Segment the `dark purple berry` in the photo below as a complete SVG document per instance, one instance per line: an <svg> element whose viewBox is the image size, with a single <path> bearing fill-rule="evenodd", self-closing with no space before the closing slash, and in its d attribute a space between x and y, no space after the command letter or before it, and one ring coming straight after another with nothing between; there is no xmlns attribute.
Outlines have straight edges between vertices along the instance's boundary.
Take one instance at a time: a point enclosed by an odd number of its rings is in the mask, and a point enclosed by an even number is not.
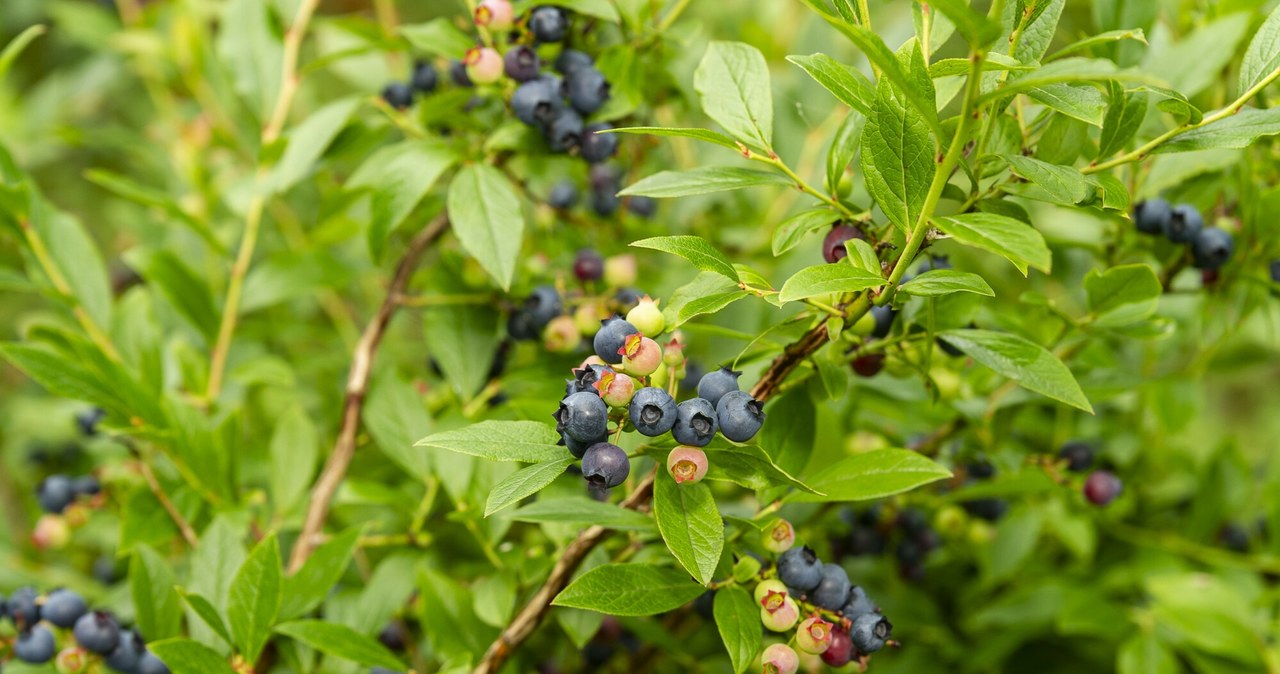
<svg viewBox="0 0 1280 674"><path fill-rule="evenodd" d="M573 268L575 276L581 281L588 282L601 280L604 273L604 258L597 250L589 248L579 249L575 257Z"/></svg>
<svg viewBox="0 0 1280 674"><path fill-rule="evenodd" d="M518 82L527 82L539 78L541 63L537 53L532 47L525 45L518 45L508 50L504 56L504 71L507 76Z"/></svg>
<svg viewBox="0 0 1280 674"><path fill-rule="evenodd" d="M866 240L866 236L861 230L853 226L841 223L834 226L824 238L822 248L824 260L829 263L835 263L847 257L847 250L844 242L854 239Z"/></svg>
<svg viewBox="0 0 1280 674"><path fill-rule="evenodd" d="M1084 494L1088 501L1098 506L1103 506L1107 505L1120 495L1123 489L1123 483L1117 476L1110 472L1103 470L1092 472L1086 479L1083 490Z"/></svg>

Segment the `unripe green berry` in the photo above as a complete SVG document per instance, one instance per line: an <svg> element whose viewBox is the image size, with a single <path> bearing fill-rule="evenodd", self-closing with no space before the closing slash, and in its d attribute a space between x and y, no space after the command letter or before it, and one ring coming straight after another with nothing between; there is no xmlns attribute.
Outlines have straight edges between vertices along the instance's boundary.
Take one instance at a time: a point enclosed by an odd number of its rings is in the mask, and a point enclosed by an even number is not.
<svg viewBox="0 0 1280 674"><path fill-rule="evenodd" d="M795 538L795 532L793 527L787 520L779 519L764 530L762 543L763 547L770 552L782 553L794 546Z"/></svg>
<svg viewBox="0 0 1280 674"><path fill-rule="evenodd" d="M90 655L82 648L73 646L64 649L58 653L55 659L55 665L59 674L79 674L85 671L89 664Z"/></svg>
<svg viewBox="0 0 1280 674"><path fill-rule="evenodd" d="M576 321L572 317L562 315L550 320L543 332L544 347L549 351L555 353L569 353L576 349L581 342L581 334Z"/></svg>
<svg viewBox="0 0 1280 674"><path fill-rule="evenodd" d="M761 622L768 629L775 632L785 632L791 630L796 624L799 619L799 609L794 600L789 597L783 596L781 601L776 603L777 607L772 610L766 607L761 607ZM766 597L765 602L770 604L773 597Z"/></svg>
<svg viewBox="0 0 1280 674"><path fill-rule="evenodd" d="M662 361L666 366L673 367L683 366L684 360L683 352L684 344L675 338L674 338L669 341L664 349Z"/></svg>
<svg viewBox="0 0 1280 674"><path fill-rule="evenodd" d="M816 615L801 622L796 635L796 643L799 648L807 653L818 654L825 652L830 645L832 624Z"/></svg>
<svg viewBox="0 0 1280 674"><path fill-rule="evenodd" d="M637 278L637 270L635 257L629 254L606 257L604 268L604 281L610 288L620 288L633 285Z"/></svg>
<svg viewBox="0 0 1280 674"><path fill-rule="evenodd" d="M933 525L935 530L945 537L956 537L961 535L966 531L968 516L960 506L949 505L939 510L935 515Z"/></svg>
<svg viewBox="0 0 1280 674"><path fill-rule="evenodd" d="M653 338L662 333L666 324L664 315L658 307L658 303L645 295L637 305L628 312L626 320L634 326L646 337Z"/></svg>
<svg viewBox="0 0 1280 674"><path fill-rule="evenodd" d="M785 643L774 643L764 650L762 656L763 674L794 674L798 671L800 663L798 653Z"/></svg>
<svg viewBox="0 0 1280 674"><path fill-rule="evenodd" d="M597 302L586 302L577 308L574 313L574 320L581 334L586 337L593 337L600 327L602 321L610 315L602 304Z"/></svg>
<svg viewBox="0 0 1280 674"><path fill-rule="evenodd" d="M779 593L785 598L789 593L788 589L782 581L775 579L766 579L757 584L753 594L755 601L763 607L765 599L772 593Z"/></svg>

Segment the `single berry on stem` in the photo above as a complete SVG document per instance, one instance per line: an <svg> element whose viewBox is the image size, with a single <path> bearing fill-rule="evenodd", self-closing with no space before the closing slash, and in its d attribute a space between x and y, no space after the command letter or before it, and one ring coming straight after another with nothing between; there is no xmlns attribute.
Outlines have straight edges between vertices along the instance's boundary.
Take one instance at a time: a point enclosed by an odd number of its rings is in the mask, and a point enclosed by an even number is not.
<svg viewBox="0 0 1280 674"><path fill-rule="evenodd" d="M636 392L631 401L629 412L631 422L638 432L648 437L657 437L670 431L677 419L677 406L674 400L666 390L655 387L645 387Z"/></svg>
<svg viewBox="0 0 1280 674"><path fill-rule="evenodd" d="M37 625L19 632L13 646L13 655L24 662L35 664L43 664L54 658L56 650L55 638L51 631L42 625Z"/></svg>
<svg viewBox="0 0 1280 674"><path fill-rule="evenodd" d="M657 370L662 363L662 348L654 341L638 332L626 337L619 353L623 358L622 364L628 373L643 377L651 374Z"/></svg>
<svg viewBox="0 0 1280 674"><path fill-rule="evenodd" d="M762 624L768 629L775 632L785 632L794 628L800 617L799 608L795 601L784 594L775 593L767 596L763 599L760 614Z"/></svg>
<svg viewBox="0 0 1280 674"><path fill-rule="evenodd" d="M584 115L589 115L600 109L611 96L610 91L611 87L607 80L601 72L593 67L576 69L565 76L565 88L566 96L573 108Z"/></svg>
<svg viewBox="0 0 1280 674"><path fill-rule="evenodd" d="M697 385L698 396L706 400L713 406L717 405L721 398L726 394L732 391L739 391L738 378L743 374L726 366L708 373L701 377Z"/></svg>
<svg viewBox="0 0 1280 674"><path fill-rule="evenodd" d="M568 26L568 17L562 8L551 6L541 6L536 8L531 12L528 22L529 29L539 43L559 42L564 39Z"/></svg>
<svg viewBox="0 0 1280 674"><path fill-rule="evenodd" d="M1083 489L1084 494L1088 501L1097 506L1106 506L1121 494L1123 488L1123 484L1119 477L1108 471L1098 470L1090 474L1086 479Z"/></svg>
<svg viewBox="0 0 1280 674"><path fill-rule="evenodd" d="M384 101L392 107L398 110L403 110L412 105L414 92L412 87L408 84L399 82L394 82L385 86L381 95Z"/></svg>
<svg viewBox="0 0 1280 674"><path fill-rule="evenodd" d="M514 10L510 0L482 0L477 4L474 14L475 25L497 32L509 31L514 26Z"/></svg>
<svg viewBox="0 0 1280 674"><path fill-rule="evenodd" d="M763 674L796 674L800 664L798 654L788 645L784 643L775 643L766 648L762 654Z"/></svg>
<svg viewBox="0 0 1280 674"><path fill-rule="evenodd" d="M702 398L695 398L679 404L677 408L677 419L672 429L672 434L678 443L700 447L708 445L713 438L718 428L715 410L709 401Z"/></svg>
<svg viewBox="0 0 1280 674"><path fill-rule="evenodd" d="M517 118L526 125L537 128L544 128L554 120L562 110L564 106L554 80L542 78L524 82L517 86L511 98L512 109ZM572 200L576 200L577 189L575 185L568 183L572 188ZM561 208L566 208L573 203L563 206L558 206L553 201L552 205Z"/></svg>
<svg viewBox="0 0 1280 674"><path fill-rule="evenodd" d="M892 624L881 615L874 613L868 613L859 616L853 620L850 630L850 636L854 646L860 652L866 654L874 653L884 647L892 632Z"/></svg>
<svg viewBox="0 0 1280 674"><path fill-rule="evenodd" d="M1203 228L1204 224L1203 218L1199 211L1193 206L1188 204L1178 204L1173 207L1170 216L1165 223L1164 233L1169 240L1178 243L1191 243Z"/></svg>
<svg viewBox="0 0 1280 674"><path fill-rule="evenodd" d="M1208 271L1215 271L1219 269L1229 261L1234 251L1234 240L1230 233L1220 228L1214 227L1200 230L1192 242L1193 263L1196 268Z"/></svg>
<svg viewBox="0 0 1280 674"><path fill-rule="evenodd" d="M780 556L777 566L778 578L789 587L806 593L815 589L822 580L823 565L812 549L807 546L791 547Z"/></svg>
<svg viewBox="0 0 1280 674"><path fill-rule="evenodd" d="M428 61L419 61L415 63L411 78L411 85L414 91L419 93L426 94L432 93L438 85L439 76L434 64Z"/></svg>
<svg viewBox="0 0 1280 674"><path fill-rule="evenodd" d="M584 130L580 152L583 159L592 164L600 163L608 160L616 154L618 146L618 138L616 134L602 132L613 129L612 125L605 123L597 123L586 126Z"/></svg>
<svg viewBox="0 0 1280 674"><path fill-rule="evenodd" d="M469 50L464 57L464 62L466 66L466 74L471 82L477 84L489 84L495 82L502 76L504 67L502 56L492 48L477 46Z"/></svg>
<svg viewBox="0 0 1280 674"><path fill-rule="evenodd" d="M810 601L816 605L827 610L836 611L841 609L847 601L851 586L847 573L843 567L834 563L825 563L822 568L822 577L817 587L812 590Z"/></svg>
<svg viewBox="0 0 1280 674"><path fill-rule="evenodd" d="M857 652L854 648L849 632L841 626L837 625L831 629L831 643L827 650L822 653L820 657L824 663L831 667L840 667L849 663Z"/></svg>
<svg viewBox="0 0 1280 674"><path fill-rule="evenodd" d="M834 263L844 259L848 253L845 243L850 240L855 239L865 240L866 236L860 229L848 224L841 223L832 227L824 238L822 246L823 259L829 263Z"/></svg>
<svg viewBox="0 0 1280 674"><path fill-rule="evenodd" d="M799 648L808 653L820 655L831 646L831 632L833 625L819 616L815 615L802 622L797 630L796 643Z"/></svg>
<svg viewBox="0 0 1280 674"><path fill-rule="evenodd" d="M591 248L583 248L576 253L573 266L575 277L584 282L591 282L600 280L604 274L604 258L599 252Z"/></svg>
<svg viewBox="0 0 1280 674"><path fill-rule="evenodd" d="M81 616L76 622L73 629L73 634L78 644L83 648L91 652L101 655L108 655L118 646L120 635L119 627L115 619L108 613L101 611L94 611Z"/></svg>
<svg viewBox="0 0 1280 674"><path fill-rule="evenodd" d="M674 480L679 484L696 484L704 478L708 469L708 460L704 451L697 447L679 446L671 451L668 457L667 467Z"/></svg>
<svg viewBox="0 0 1280 674"><path fill-rule="evenodd" d="M720 431L727 438L735 442L747 442L761 429L766 415L763 411L763 404L753 398L749 393L742 391L730 391L722 396L716 406L717 418Z"/></svg>
<svg viewBox="0 0 1280 674"><path fill-rule="evenodd" d="M1155 198L1138 203L1134 210L1133 219L1138 231L1145 234L1156 235L1163 233L1172 214L1172 205L1163 199Z"/></svg>
<svg viewBox="0 0 1280 674"><path fill-rule="evenodd" d="M83 597L73 591L66 589L58 589L49 593L41 610L42 618L58 627L66 629L74 626L77 620L88 611L88 606Z"/></svg>
<svg viewBox="0 0 1280 674"><path fill-rule="evenodd" d="M553 416L557 422L557 431L579 442L587 442L607 434L608 408L604 400L595 392L582 391L565 397L560 403L558 410Z"/></svg>
<svg viewBox="0 0 1280 674"><path fill-rule="evenodd" d="M526 45L518 45L508 50L503 58L504 72L510 78L518 82L527 82L538 78L540 74L541 63L537 53L533 48Z"/></svg>
<svg viewBox="0 0 1280 674"><path fill-rule="evenodd" d="M622 362L623 358L619 351L624 346L627 337L638 332L637 328L617 315L601 322L601 327L593 339L593 345L595 353L606 362L612 364L618 364Z"/></svg>
<svg viewBox="0 0 1280 674"><path fill-rule="evenodd" d="M644 337L655 338L665 330L666 324L665 318L662 312L658 307L658 302L646 295L641 298L638 304L629 311L626 317L627 321L637 328Z"/></svg>
<svg viewBox="0 0 1280 674"><path fill-rule="evenodd" d="M599 487L612 488L622 484L629 475L630 465L626 452L616 445L605 442L600 442L587 449L582 460L582 470L584 478L591 484Z"/></svg>
<svg viewBox="0 0 1280 674"><path fill-rule="evenodd" d="M1067 462L1067 469L1072 472L1084 472L1092 467L1094 459L1094 448L1087 443L1079 441L1071 441L1064 444L1060 449L1058 453L1059 458Z"/></svg>
<svg viewBox="0 0 1280 674"><path fill-rule="evenodd" d="M782 553L792 548L795 541L795 530L789 521L782 519L777 519L763 531L762 544L767 551L778 553Z"/></svg>

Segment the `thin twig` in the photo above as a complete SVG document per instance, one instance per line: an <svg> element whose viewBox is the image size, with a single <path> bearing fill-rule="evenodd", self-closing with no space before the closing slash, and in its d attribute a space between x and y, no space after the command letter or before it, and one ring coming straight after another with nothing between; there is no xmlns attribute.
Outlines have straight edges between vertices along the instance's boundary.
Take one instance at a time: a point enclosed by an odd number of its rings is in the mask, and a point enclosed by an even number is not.
<svg viewBox="0 0 1280 674"><path fill-rule="evenodd" d="M381 339L393 314L400 305L397 300L404 292L423 252L449 227L448 215L443 213L429 223L412 241L398 264L390 285L376 313L366 327L356 347L349 372L344 401L342 423L337 439L324 468L312 489L310 502L303 529L292 550L289 567L291 573L301 568L313 550L315 535L321 531L333 496L344 477L354 454L362 409L371 375L373 361Z"/></svg>
<svg viewBox="0 0 1280 674"><path fill-rule="evenodd" d="M138 463L139 469L153 494L179 530L185 541L193 548L198 545L198 536L193 528L164 491L149 463L144 458L140 457Z"/></svg>

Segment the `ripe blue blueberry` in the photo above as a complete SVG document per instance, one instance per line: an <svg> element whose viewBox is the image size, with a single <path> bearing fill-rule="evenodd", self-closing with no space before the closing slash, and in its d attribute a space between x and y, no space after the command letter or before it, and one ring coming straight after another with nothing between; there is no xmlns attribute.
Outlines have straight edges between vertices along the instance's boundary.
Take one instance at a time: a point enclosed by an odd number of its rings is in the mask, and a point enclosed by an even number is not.
<svg viewBox="0 0 1280 674"><path fill-rule="evenodd" d="M580 152L582 157L588 162L594 164L603 162L611 158L616 154L618 146L618 139L616 134L599 132L613 129L612 125L605 123L587 125L584 130Z"/></svg>
<svg viewBox="0 0 1280 674"><path fill-rule="evenodd" d="M1271 279L1274 283L1280 283L1280 259L1272 260L1269 265L1269 271Z"/></svg>
<svg viewBox="0 0 1280 674"><path fill-rule="evenodd" d="M433 63L426 61L419 61L415 63L411 78L411 85L414 91L423 94L428 94L434 91L438 85L439 75Z"/></svg>
<svg viewBox="0 0 1280 674"><path fill-rule="evenodd" d="M76 424L81 433L86 436L91 437L97 435L97 425L106 415L105 411L98 407L94 407L77 414L75 418Z"/></svg>
<svg viewBox="0 0 1280 674"><path fill-rule="evenodd" d="M16 589L6 602L6 613L18 629L22 630L37 623L41 618L37 592L33 588L27 587Z"/></svg>
<svg viewBox="0 0 1280 674"><path fill-rule="evenodd" d="M637 306L646 293L636 288L629 287L620 288L614 295L613 302L620 311L628 313Z"/></svg>
<svg viewBox="0 0 1280 674"><path fill-rule="evenodd" d="M1232 235L1225 230L1214 227L1201 230L1192 241L1192 251L1195 268L1206 270L1216 270L1223 266L1231 257L1234 251L1234 241Z"/></svg>
<svg viewBox="0 0 1280 674"><path fill-rule="evenodd" d="M580 442L562 433L561 440L573 457L578 459L582 459L587 449L593 445L607 440L607 433L604 434L587 442Z"/></svg>
<svg viewBox="0 0 1280 674"><path fill-rule="evenodd" d="M119 581L121 577L121 573L120 566L114 556L105 554L98 557L94 562L92 566L92 575L99 582L105 585L111 585Z"/></svg>
<svg viewBox="0 0 1280 674"><path fill-rule="evenodd" d="M144 643L140 636L133 630L121 630L118 646L105 658L105 663L112 669L121 674L136 674L137 663L145 649Z"/></svg>
<svg viewBox="0 0 1280 674"><path fill-rule="evenodd" d="M823 565L819 584L813 590L811 594L811 602L824 609L835 611L841 609L847 602L851 586L847 573L843 567L834 563L827 563Z"/></svg>
<svg viewBox="0 0 1280 674"><path fill-rule="evenodd" d="M807 546L796 546L786 551L779 558L777 566L778 578L789 587L802 593L807 593L815 589L822 582L824 565L820 562L812 549Z"/></svg>
<svg viewBox="0 0 1280 674"><path fill-rule="evenodd" d="M1001 519L1008 509L1009 504L1006 500L997 498L988 497L970 500L962 503L962 507L971 515L977 518L993 522Z"/></svg>
<svg viewBox="0 0 1280 674"><path fill-rule="evenodd" d="M382 92L382 97L387 104L394 108L401 110L408 108L413 103L413 90L409 84L394 82L385 86Z"/></svg>
<svg viewBox="0 0 1280 674"><path fill-rule="evenodd" d="M73 490L76 495L88 497L96 495L101 492L101 485L97 478L91 475L86 475L74 479L72 485Z"/></svg>
<svg viewBox="0 0 1280 674"><path fill-rule="evenodd" d="M508 50L504 56L504 71L507 76L518 82L527 82L539 78L541 62L536 51L532 47L525 45L518 45Z"/></svg>
<svg viewBox="0 0 1280 674"><path fill-rule="evenodd" d="M615 364L621 363L623 358L619 351L624 345L627 336L639 332L636 328L618 315L601 321L601 327L592 340L595 354L608 363Z"/></svg>
<svg viewBox="0 0 1280 674"><path fill-rule="evenodd" d="M615 213L620 205L621 200L613 190L593 189L590 195L590 204L593 211L600 217L609 217Z"/></svg>
<svg viewBox="0 0 1280 674"><path fill-rule="evenodd" d="M887 336L891 330L896 314L894 310L887 306L873 306L870 311L875 321L875 325L870 336L881 339Z"/></svg>
<svg viewBox="0 0 1280 674"><path fill-rule="evenodd" d="M1070 441L1062 446L1058 453L1059 458L1067 461L1067 469L1072 472L1085 472L1093 465L1094 457L1094 448L1087 443L1079 441Z"/></svg>
<svg viewBox="0 0 1280 674"><path fill-rule="evenodd" d="M37 498L43 511L52 514L60 514L73 502L76 496L72 479L64 475L52 475L43 480L37 487Z"/></svg>
<svg viewBox="0 0 1280 674"><path fill-rule="evenodd" d="M118 624L110 614L100 611L95 611L82 615L74 625L73 634L78 644L86 650L102 655L110 654L119 644L120 632Z"/></svg>
<svg viewBox="0 0 1280 674"><path fill-rule="evenodd" d="M588 67L575 70L565 76L565 94L574 108L584 115L589 115L599 110L610 97L610 85L602 73L593 67Z"/></svg>
<svg viewBox="0 0 1280 674"><path fill-rule="evenodd" d="M645 387L636 392L631 402L629 412L631 421L639 433L648 437L659 436L671 430L677 419L677 407L675 401L666 390L655 387Z"/></svg>
<svg viewBox="0 0 1280 674"><path fill-rule="evenodd" d="M679 404L677 408L677 419L672 428L673 437L682 444L700 447L707 445L713 439L718 428L718 424L715 409L708 400L701 398L694 398Z"/></svg>
<svg viewBox="0 0 1280 674"><path fill-rule="evenodd" d="M558 7L550 6L541 6L536 8L531 12L528 22L529 29L539 43L559 42L564 39L568 25L568 20L564 10Z"/></svg>
<svg viewBox="0 0 1280 674"><path fill-rule="evenodd" d="M461 59L456 59L450 62L449 73L451 81L457 86L470 88L474 86L467 72L465 63Z"/></svg>
<svg viewBox="0 0 1280 674"><path fill-rule="evenodd" d="M527 125L542 128L549 124L563 108L563 103L555 80L550 78L539 78L524 82L517 87L512 95L511 104L514 112L518 119Z"/></svg>
<svg viewBox="0 0 1280 674"><path fill-rule="evenodd" d="M525 301L524 308L528 313L535 329L539 332L553 319L562 313L562 300L554 286L544 285L536 287Z"/></svg>
<svg viewBox="0 0 1280 674"><path fill-rule="evenodd" d="M13 647L13 653L18 659L28 663L41 664L49 661L55 656L56 646L54 636L45 626L37 625L19 633Z"/></svg>
<svg viewBox="0 0 1280 674"><path fill-rule="evenodd" d="M892 631L892 624L881 615L874 613L868 613L859 616L853 620L850 630L850 636L854 645L861 653L868 654L873 653L883 648Z"/></svg>
<svg viewBox="0 0 1280 674"><path fill-rule="evenodd" d="M762 408L763 404L751 397L749 393L741 391L730 391L722 396L716 406L716 413L720 432L727 438L735 442L747 442L761 429L765 416Z"/></svg>
<svg viewBox="0 0 1280 674"><path fill-rule="evenodd" d="M581 51L565 48L558 56L554 64L555 70L563 75L567 75L581 68L589 68L594 66L594 59L589 55Z"/></svg>
<svg viewBox="0 0 1280 674"><path fill-rule="evenodd" d="M507 325L508 334L514 341L528 341L538 339L540 335L540 328L536 325L530 312L521 308L512 312L508 318Z"/></svg>
<svg viewBox="0 0 1280 674"><path fill-rule="evenodd" d="M599 487L612 488L622 484L629 475L630 465L626 452L619 447L607 442L599 442L588 448L582 459L582 470L584 478L591 484Z"/></svg>
<svg viewBox="0 0 1280 674"><path fill-rule="evenodd" d="M1204 226L1203 217L1195 207L1188 204L1178 204L1172 208L1170 216L1166 222L1164 232L1168 239L1176 243L1189 243L1193 241Z"/></svg>
<svg viewBox="0 0 1280 674"><path fill-rule="evenodd" d="M557 422L557 431L581 443L597 439L607 433L608 411L607 404L597 394L583 391L565 397L560 403L558 410L553 416Z"/></svg>
<svg viewBox="0 0 1280 674"><path fill-rule="evenodd" d="M726 366L702 376L697 385L697 392L699 397L705 399L715 406L726 393L739 390L738 379L742 373L732 370Z"/></svg>
<svg viewBox="0 0 1280 674"><path fill-rule="evenodd" d="M1156 198L1140 202L1135 208L1133 215L1133 220L1138 231L1146 234L1157 235L1163 233L1172 214L1172 204L1162 199Z"/></svg>
<svg viewBox="0 0 1280 674"><path fill-rule="evenodd" d="M631 196L628 202L628 210L632 213L639 217L647 219L652 217L656 212L657 206L657 202L654 198L646 196Z"/></svg>
<svg viewBox="0 0 1280 674"><path fill-rule="evenodd" d="M573 181L565 179L558 182L552 189L547 200L548 205L560 210L566 210L573 207L577 202L579 198L579 189Z"/></svg>
<svg viewBox="0 0 1280 674"><path fill-rule="evenodd" d="M78 594L68 589L58 589L50 593L41 609L41 618L61 628L71 628L88 610L87 602Z"/></svg>
<svg viewBox="0 0 1280 674"><path fill-rule="evenodd" d="M144 651L138 660L136 670L134 674L171 674L168 666L156 656L149 651Z"/></svg>
<svg viewBox="0 0 1280 674"><path fill-rule="evenodd" d="M559 111L548 125L544 134L551 151L559 153L567 152L581 145L584 125L582 118L575 110L566 108Z"/></svg>
<svg viewBox="0 0 1280 674"><path fill-rule="evenodd" d="M840 612L846 617L852 619L864 614L877 612L878 608L874 602L870 600L865 591L859 586L853 586L850 590L846 601Z"/></svg>

